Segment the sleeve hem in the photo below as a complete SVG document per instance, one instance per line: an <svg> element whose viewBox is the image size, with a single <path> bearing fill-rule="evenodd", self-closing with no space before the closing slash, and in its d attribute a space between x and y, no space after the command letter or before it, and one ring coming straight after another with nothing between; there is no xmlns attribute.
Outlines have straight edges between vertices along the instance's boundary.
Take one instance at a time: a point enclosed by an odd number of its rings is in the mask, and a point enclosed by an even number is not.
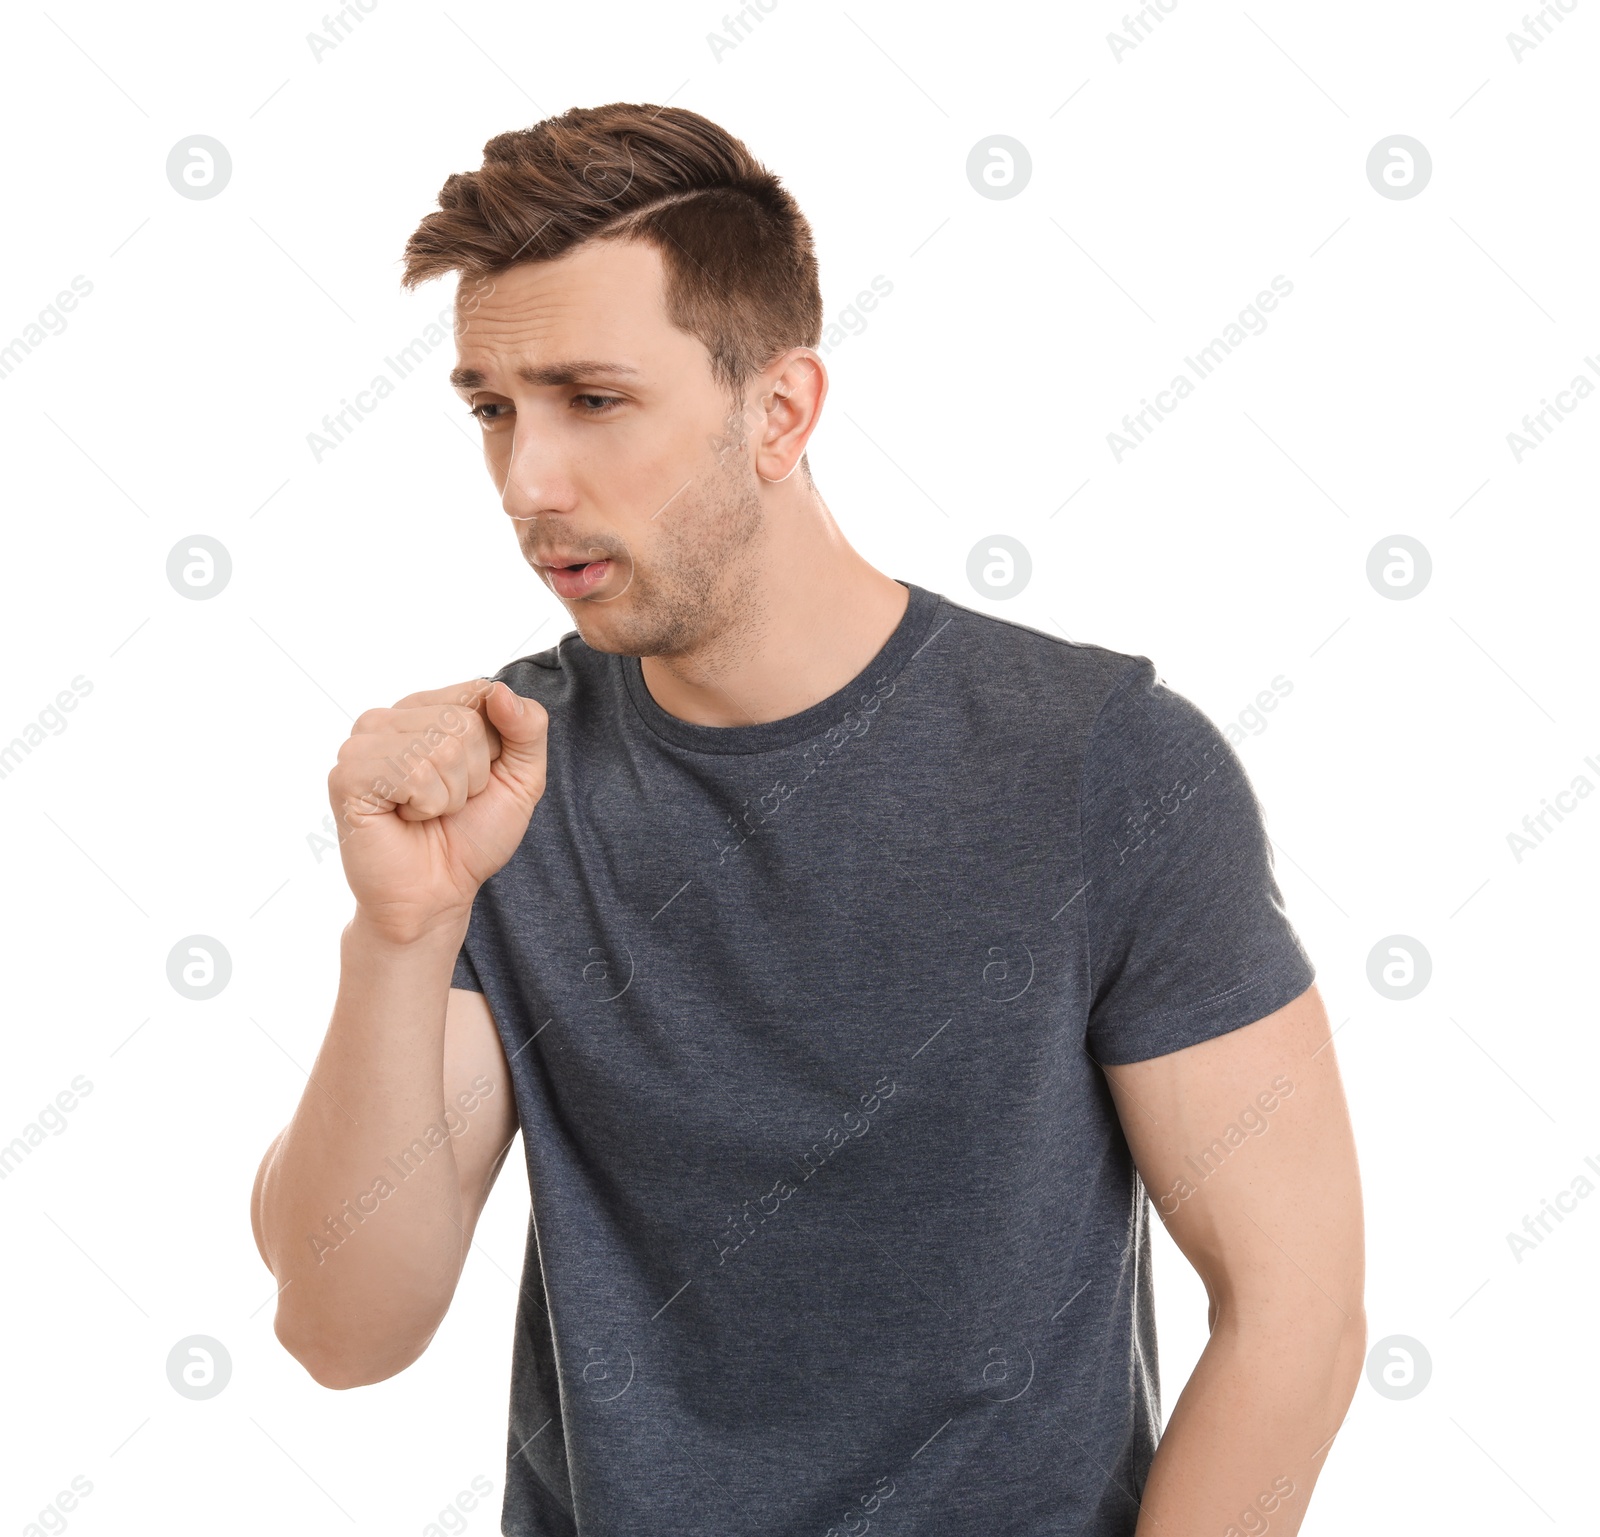
<svg viewBox="0 0 1600 1537"><path fill-rule="evenodd" d="M1145 1020L1137 1041L1119 1037L1110 1051L1092 1053L1103 1065L1124 1065L1166 1055L1217 1037L1258 1021L1304 995L1317 977L1310 960L1300 956L1289 965L1250 980L1196 1005Z"/></svg>

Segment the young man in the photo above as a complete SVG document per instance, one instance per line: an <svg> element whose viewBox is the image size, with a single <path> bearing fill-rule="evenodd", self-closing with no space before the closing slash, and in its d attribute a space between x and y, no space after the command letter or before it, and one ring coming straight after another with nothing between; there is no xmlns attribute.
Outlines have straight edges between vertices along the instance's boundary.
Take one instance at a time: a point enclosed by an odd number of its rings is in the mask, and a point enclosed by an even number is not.
<svg viewBox="0 0 1600 1537"><path fill-rule="evenodd" d="M343 936L339 994L310 1088L263 1161L252 1204L258 1245L281 1284L276 1334L322 1385L382 1381L418 1358L446 1313L484 1200L520 1125L532 1198L514 1351L503 1531L516 1536L895 1532L920 1537L1294 1533L1355 1388L1365 1347L1361 1205L1351 1132L1313 969L1285 916L1258 805L1235 754L1205 715L1163 685L1150 661L1002 621L875 569L848 544L811 480L804 454L827 394L810 229L786 190L724 131L681 109L621 105L575 111L489 142L481 171L452 176L407 246L406 283L459 272L457 386L522 551L577 627L486 679L419 693L361 715L328 780L356 911ZM1161 1435L1148 1222L1150 1199L1210 1294L1211 1339Z"/></svg>

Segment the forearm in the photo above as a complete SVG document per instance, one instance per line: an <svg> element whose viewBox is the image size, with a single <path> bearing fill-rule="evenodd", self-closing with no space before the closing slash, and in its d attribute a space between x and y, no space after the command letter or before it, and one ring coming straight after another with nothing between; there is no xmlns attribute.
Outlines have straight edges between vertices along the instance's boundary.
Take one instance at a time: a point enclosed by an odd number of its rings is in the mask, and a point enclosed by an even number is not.
<svg viewBox="0 0 1600 1537"><path fill-rule="evenodd" d="M1238 1323L1220 1318L1160 1440L1144 1493L1135 1537L1292 1537L1299 1531L1313 1487L1358 1384L1365 1347L1365 1321L1359 1314L1341 1329L1309 1329L1304 1319L1287 1313Z"/></svg>
<svg viewBox="0 0 1600 1537"><path fill-rule="evenodd" d="M258 1241L280 1288L275 1326L279 1339L316 1377L329 1386L347 1386L391 1376L420 1355L449 1305L462 1262L461 1195L452 1138L431 1128L447 1128L443 1066L446 1007L452 969L466 926L465 916L404 945L376 935L358 912L341 937L341 980L327 1035L293 1117L263 1163L255 1198Z"/></svg>

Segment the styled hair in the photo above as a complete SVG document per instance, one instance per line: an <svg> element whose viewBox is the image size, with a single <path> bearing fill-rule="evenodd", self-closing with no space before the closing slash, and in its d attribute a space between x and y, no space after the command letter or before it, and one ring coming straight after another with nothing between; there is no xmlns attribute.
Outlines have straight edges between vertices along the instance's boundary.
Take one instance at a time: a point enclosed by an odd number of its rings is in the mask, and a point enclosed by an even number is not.
<svg viewBox="0 0 1600 1537"><path fill-rule="evenodd" d="M589 239L629 239L653 245L662 253L667 319L705 344L713 376L737 403L750 379L790 346L817 346L821 336L822 304L811 228L789 191L737 139L704 117L682 108L616 103L565 112L488 140L481 169L449 175L438 195L439 211L425 215L405 245L402 284L408 289L451 271L479 279L522 262L553 260Z"/></svg>

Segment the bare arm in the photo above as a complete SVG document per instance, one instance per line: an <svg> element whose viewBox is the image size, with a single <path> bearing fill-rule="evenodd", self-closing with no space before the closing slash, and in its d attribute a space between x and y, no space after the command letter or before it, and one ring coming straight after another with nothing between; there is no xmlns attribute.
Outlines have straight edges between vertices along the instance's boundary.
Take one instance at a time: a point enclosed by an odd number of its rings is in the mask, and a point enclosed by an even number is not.
<svg viewBox="0 0 1600 1537"><path fill-rule="evenodd" d="M282 1344L326 1387L348 1387L377 1382L402 1370L423 1352L444 1317L459 1280L471 1235L517 1127L509 1070L483 995L449 985L477 890L516 850L543 789L545 713L532 701L519 711L510 690L475 683L418 695L360 717L329 780L345 871L357 900L356 914L342 934L339 990L324 1041L294 1115L262 1159L251 1198L252 1225L261 1255L280 1285L274 1331Z"/></svg>
<svg viewBox="0 0 1600 1537"><path fill-rule="evenodd" d="M1314 986L1293 1003L1250 1025L1169 1055L1105 1070L1143 1182L1172 1237L1204 1281L1210 1300L1210 1339L1175 1407L1150 1469L1137 1528L1138 1537L1218 1537L1226 1533L1293 1537L1361 1375L1365 1345L1363 1222L1354 1142L1325 1012Z"/></svg>
<svg viewBox="0 0 1600 1537"><path fill-rule="evenodd" d="M262 1160L252 1197L252 1219L259 1250L281 1287L274 1329L280 1341L324 1387L351 1387L378 1381L402 1370L420 1355L441 1323L459 1280L476 1223L518 1127L505 1056L483 995L448 986L459 940L449 932L405 949L364 931L359 915L343 933L341 987L325 1040L294 1116Z"/></svg>

